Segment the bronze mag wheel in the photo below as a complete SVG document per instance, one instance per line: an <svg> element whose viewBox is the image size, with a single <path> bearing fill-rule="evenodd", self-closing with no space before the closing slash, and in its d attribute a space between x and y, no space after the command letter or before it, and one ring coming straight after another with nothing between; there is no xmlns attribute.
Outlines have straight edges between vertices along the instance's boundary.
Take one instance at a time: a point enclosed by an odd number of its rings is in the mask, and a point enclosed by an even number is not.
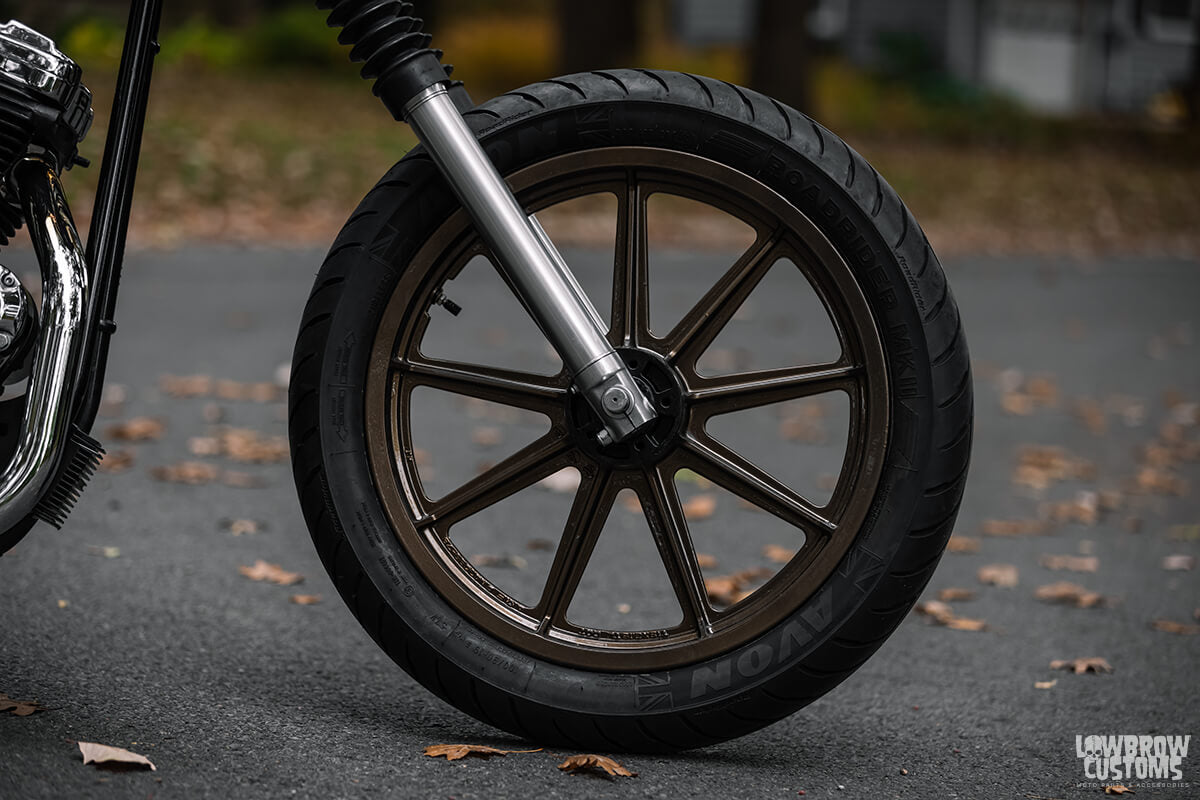
<svg viewBox="0 0 1200 800"><path fill-rule="evenodd" d="M424 685L471 715L530 739L601 749L674 750L730 739L786 716L822 695L860 666L902 620L934 570L957 514L970 453L972 396L969 363L958 312L939 264L919 227L888 185L851 148L807 118L747 89L676 73L616 71L569 76L502 96L469 113L467 118L524 206L558 236L566 219L584 226L592 249L565 253L604 321L611 341L660 410L660 421L628 443L600 445L598 423L503 281L463 211L420 149L397 164L365 199L331 249L305 310L293 364L289 411L294 470L306 521L323 561L354 614L393 659ZM663 223L684 205L699 211L688 228Z"/></svg>
<svg viewBox="0 0 1200 800"><path fill-rule="evenodd" d="M520 649L559 663L597 670L658 670L695 662L731 649L774 627L826 580L858 531L875 493L886 446L888 389L883 350L868 306L848 266L813 223L760 183L716 162L695 155L647 148L606 148L554 157L510 176L519 200L531 213L582 197L607 194L616 200L616 262L610 295L594 302L611 304L609 339L656 401L662 416L656 426L633 441L603 448L595 439L601 425L562 372L549 376L431 358L423 353L436 301L471 260L487 253L464 214L455 214L418 253L385 310L373 348L367 387L367 441L374 477L392 528L423 575L464 617ZM701 357L766 274L783 259L800 271L826 307L842 353L833 361L706 377L696 368ZM655 630L601 630L575 623L566 614L620 490L635 491L682 614L679 624ZM712 435L706 425L714 416L831 393L843 393L849 402L847 450L830 499L818 505ZM752 227L754 241L670 330L657 337L649 327L648 199L657 194L687 198L730 213ZM550 421L547 434L435 501L423 488L413 435L412 394L419 386L536 412ZM764 586L728 608L710 601L675 479L685 469L786 522L796 533L782 544L796 553ZM457 547L450 532L456 524L569 467L582 477L537 600L527 605L504 592Z"/></svg>

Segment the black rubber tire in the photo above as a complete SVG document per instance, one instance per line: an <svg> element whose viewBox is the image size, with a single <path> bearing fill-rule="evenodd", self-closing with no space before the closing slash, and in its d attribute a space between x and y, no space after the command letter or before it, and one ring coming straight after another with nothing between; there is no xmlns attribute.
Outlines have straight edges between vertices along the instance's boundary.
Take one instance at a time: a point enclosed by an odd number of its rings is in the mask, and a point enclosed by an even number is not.
<svg viewBox="0 0 1200 800"><path fill-rule="evenodd" d="M537 742L611 751L667 751L702 746L733 738L785 717L830 690L865 661L905 617L930 577L950 535L966 479L972 433L972 381L959 314L942 270L921 229L887 183L851 147L805 116L759 94L717 81L673 72L611 71L574 75L533 85L494 99L466 116L503 174L556 155L601 146L632 145L687 150L740 170L770 186L814 220L856 272L884 341L893 400L885 469L867 521L834 574L786 620L756 640L703 662L654 674L593 673L536 659L491 637L466 620L427 585L390 529L375 491L365 448L363 393L368 357L383 308L411 256L457 205L428 157L419 149L400 161L365 198L335 242L318 276L304 314L294 356L290 394L290 431L296 484L312 538L337 588L362 625L399 665L430 690L478 719Z"/></svg>

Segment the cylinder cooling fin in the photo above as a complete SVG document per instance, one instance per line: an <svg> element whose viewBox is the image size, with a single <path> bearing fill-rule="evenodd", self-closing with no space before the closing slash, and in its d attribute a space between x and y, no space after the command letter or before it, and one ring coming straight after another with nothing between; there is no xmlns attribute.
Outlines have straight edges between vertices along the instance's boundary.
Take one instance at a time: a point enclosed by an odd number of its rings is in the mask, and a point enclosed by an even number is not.
<svg viewBox="0 0 1200 800"><path fill-rule="evenodd" d="M317 8L330 11L327 20L328 26L342 28L337 41L351 47L350 55L351 61L363 63L361 74L363 78L375 81L373 90L396 119L403 119L405 106L415 97L432 86L448 83L452 67L441 64L442 51L430 48L431 35L423 31L423 21L416 16L413 3L400 0L316 0ZM459 81L452 84L460 106L465 95Z"/></svg>

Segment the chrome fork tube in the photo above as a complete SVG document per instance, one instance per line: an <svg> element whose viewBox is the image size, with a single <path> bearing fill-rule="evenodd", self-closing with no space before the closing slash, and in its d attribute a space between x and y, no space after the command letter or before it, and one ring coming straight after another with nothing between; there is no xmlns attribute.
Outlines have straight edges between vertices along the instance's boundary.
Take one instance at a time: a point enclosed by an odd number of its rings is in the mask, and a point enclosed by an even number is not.
<svg viewBox="0 0 1200 800"><path fill-rule="evenodd" d="M601 442L623 440L655 419L656 413L607 339L599 316L559 254L536 220L526 215L464 121L444 86L434 86L414 98L405 109L405 116L477 226L482 237L496 255L503 270L535 320L574 377L574 383L604 423Z"/></svg>
<svg viewBox="0 0 1200 800"><path fill-rule="evenodd" d="M71 385L85 334L88 287L87 261L55 171L39 158L26 158L15 167L15 176L20 189L30 233L42 272L41 330L28 383L26 406L17 448L0 481L0 531L8 530L28 516L40 499L54 473L68 430L72 404Z"/></svg>

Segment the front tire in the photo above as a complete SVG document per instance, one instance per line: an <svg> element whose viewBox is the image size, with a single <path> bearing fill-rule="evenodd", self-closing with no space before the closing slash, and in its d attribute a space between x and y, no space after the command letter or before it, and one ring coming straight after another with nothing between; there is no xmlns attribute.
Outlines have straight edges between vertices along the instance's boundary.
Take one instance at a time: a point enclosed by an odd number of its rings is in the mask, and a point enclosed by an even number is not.
<svg viewBox="0 0 1200 800"><path fill-rule="evenodd" d="M488 102L467 116L491 157L530 211L591 191L617 194L619 227L610 338L660 394L668 420L640 452L589 447L587 419L569 402L569 375L535 376L482 368L464 371L421 354L429 313L447 279L484 250L428 157L418 150L397 164L364 200L330 251L305 310L293 364L289 417L295 475L307 524L330 575L357 618L393 659L426 687L481 720L530 739L597 749L676 750L731 739L782 718L822 695L860 666L902 620L931 575L952 528L966 475L972 424L970 370L958 313L939 264L919 227L891 189L863 159L817 123L758 94L716 81L664 72L611 71L542 82ZM652 335L636 289L647 268L636 247L643 187L707 202L745 221L755 232L754 244L681 323L664 336ZM684 615L681 625L630 635L571 624L562 594L580 582L578 559L592 552L618 489L636 491ZM843 355L829 363L713 379L695 363L775 258L797 263L832 319ZM845 393L850 407L847 456L828 503L818 507L708 434L705 424L718 413L808 396L817 389ZM760 589L723 609L706 599L694 549L670 477L690 469L804 532L804 547ZM458 520L566 467L578 471L581 482L543 594L522 604L488 581L455 549L447 529ZM438 502L426 497L412 440L411 391L421 385L537 410L550 420L550 434Z"/></svg>

